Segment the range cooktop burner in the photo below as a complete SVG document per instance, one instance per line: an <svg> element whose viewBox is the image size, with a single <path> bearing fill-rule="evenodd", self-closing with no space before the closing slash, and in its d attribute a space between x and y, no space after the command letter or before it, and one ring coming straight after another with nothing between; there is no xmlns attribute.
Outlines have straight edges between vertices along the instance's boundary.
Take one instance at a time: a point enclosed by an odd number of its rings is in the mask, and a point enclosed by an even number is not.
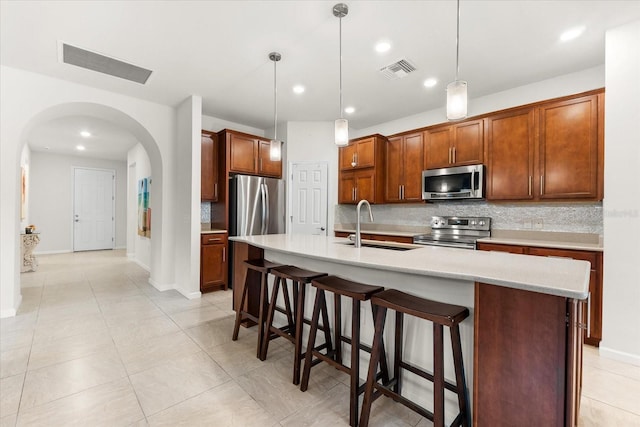
<svg viewBox="0 0 640 427"><path fill-rule="evenodd" d="M440 216L431 218L431 232L423 235L414 236L414 244L454 247L472 249L476 249L476 241L481 238L490 237L490 232L491 218L485 217L443 217Z"/></svg>

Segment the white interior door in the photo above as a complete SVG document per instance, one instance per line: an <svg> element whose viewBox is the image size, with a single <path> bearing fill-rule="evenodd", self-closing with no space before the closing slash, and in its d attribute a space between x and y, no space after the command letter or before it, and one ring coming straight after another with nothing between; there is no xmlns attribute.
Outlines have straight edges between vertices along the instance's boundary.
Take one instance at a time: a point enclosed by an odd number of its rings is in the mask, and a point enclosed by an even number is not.
<svg viewBox="0 0 640 427"><path fill-rule="evenodd" d="M115 225L115 172L111 170L106 170L74 168L74 206L73 211L74 231L74 251L80 251L110 249L114 249Z"/></svg>
<svg viewBox="0 0 640 427"><path fill-rule="evenodd" d="M328 182L328 178L327 174L328 166L326 162L319 162L315 163L291 163L291 193L292 197L291 208L291 233L301 234L327 235L327 221L328 199L327 192Z"/></svg>

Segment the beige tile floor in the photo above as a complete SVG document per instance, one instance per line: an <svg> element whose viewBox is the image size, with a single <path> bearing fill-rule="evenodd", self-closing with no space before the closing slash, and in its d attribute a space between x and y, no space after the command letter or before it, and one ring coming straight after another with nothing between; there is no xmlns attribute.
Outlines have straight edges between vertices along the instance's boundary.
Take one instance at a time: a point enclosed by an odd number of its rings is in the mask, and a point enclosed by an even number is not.
<svg viewBox="0 0 640 427"><path fill-rule="evenodd" d="M23 301L17 317L0 319L0 426L252 426L348 426L348 377L333 369L320 366L314 368L308 392L303 393L291 383L292 345L284 340L275 340L270 347L268 360L261 362L255 356L256 335L254 330L241 328L240 339L232 343L233 312L231 308L231 292L214 292L196 300L187 300L175 291L159 292L148 284L148 273L127 260L122 250L41 256L39 270L21 275ZM596 348L585 347L584 383L580 426L640 426L640 367L600 358ZM374 404L371 426L430 426L431 422L387 399L380 399Z"/></svg>

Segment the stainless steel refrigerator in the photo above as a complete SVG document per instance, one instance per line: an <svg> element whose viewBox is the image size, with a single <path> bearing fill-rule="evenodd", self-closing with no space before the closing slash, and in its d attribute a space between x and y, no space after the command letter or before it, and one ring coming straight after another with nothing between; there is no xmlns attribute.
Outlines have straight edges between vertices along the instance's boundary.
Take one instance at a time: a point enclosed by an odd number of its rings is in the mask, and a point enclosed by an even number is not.
<svg viewBox="0 0 640 427"><path fill-rule="evenodd" d="M236 236L275 234L285 233L285 192L284 181L280 179L242 175L235 175L230 178L229 197L229 235ZM229 263L231 269L233 265L233 251L231 249ZM229 274L230 282L233 275Z"/></svg>

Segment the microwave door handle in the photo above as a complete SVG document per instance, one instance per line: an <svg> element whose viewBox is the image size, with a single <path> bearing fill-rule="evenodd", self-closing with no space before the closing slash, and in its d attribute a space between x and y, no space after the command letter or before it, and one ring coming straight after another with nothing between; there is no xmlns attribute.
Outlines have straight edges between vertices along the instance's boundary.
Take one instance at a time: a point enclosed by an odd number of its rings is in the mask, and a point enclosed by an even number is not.
<svg viewBox="0 0 640 427"><path fill-rule="evenodd" d="M474 197L476 192L475 187L475 175L476 171L474 169L471 174L471 192Z"/></svg>

